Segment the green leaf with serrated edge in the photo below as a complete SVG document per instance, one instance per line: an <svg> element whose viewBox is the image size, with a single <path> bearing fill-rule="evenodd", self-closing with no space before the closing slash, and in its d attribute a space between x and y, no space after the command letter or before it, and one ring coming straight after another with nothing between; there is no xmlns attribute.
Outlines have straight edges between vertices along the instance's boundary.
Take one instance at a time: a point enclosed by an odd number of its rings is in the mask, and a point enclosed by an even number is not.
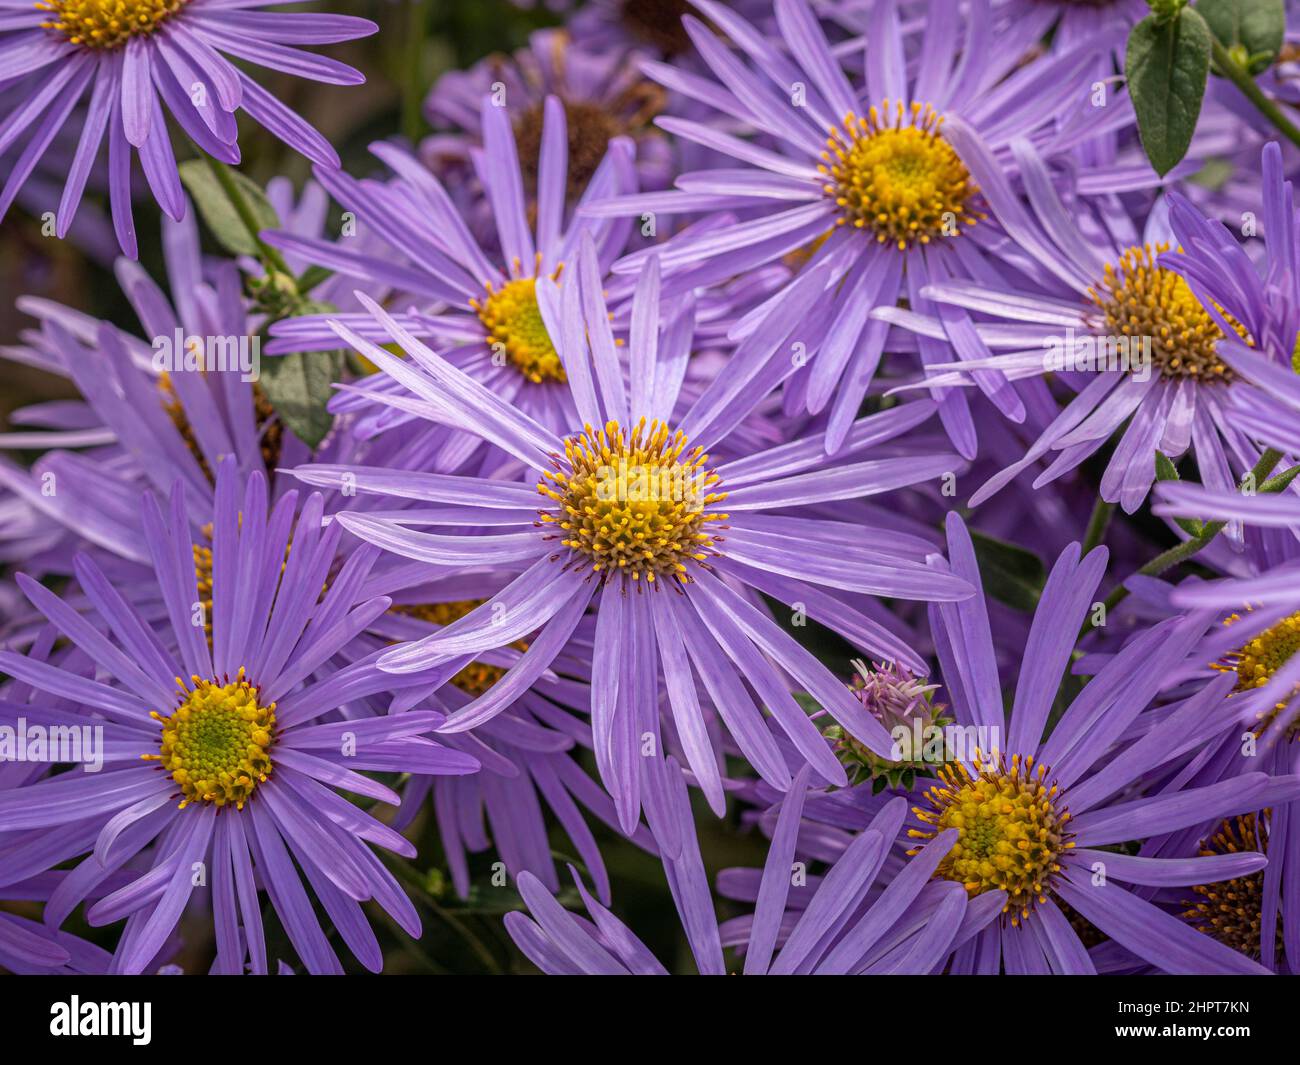
<svg viewBox="0 0 1300 1065"><path fill-rule="evenodd" d="M1002 541L975 530L970 530L985 592L997 600L1017 610L1031 612L1036 608L1047 575L1041 560L1033 553L1017 545Z"/></svg>
<svg viewBox="0 0 1300 1065"><path fill-rule="evenodd" d="M1155 170L1163 176L1184 158L1196 127L1209 70L1211 50L1211 33L1203 18L1192 9L1186 8L1164 23L1148 16L1134 27L1128 38L1125 68L1128 91L1135 108L1142 145Z"/></svg>
<svg viewBox="0 0 1300 1065"><path fill-rule="evenodd" d="M197 159L184 162L178 167L180 176L208 228L223 247L232 254L254 256L258 254L256 242L205 160ZM257 221L259 230L280 228L280 220L260 187L241 173L232 169L229 173L245 197Z"/></svg>
<svg viewBox="0 0 1300 1065"><path fill-rule="evenodd" d="M1161 481L1178 481L1179 477L1177 470L1173 463L1163 452L1156 450L1155 457L1156 480Z"/></svg>
<svg viewBox="0 0 1300 1065"><path fill-rule="evenodd" d="M1200 0L1195 9L1205 21L1214 37L1229 51L1236 50L1247 59L1247 68L1252 75L1260 73L1272 62L1282 47L1285 30L1285 14L1283 0Z"/></svg>

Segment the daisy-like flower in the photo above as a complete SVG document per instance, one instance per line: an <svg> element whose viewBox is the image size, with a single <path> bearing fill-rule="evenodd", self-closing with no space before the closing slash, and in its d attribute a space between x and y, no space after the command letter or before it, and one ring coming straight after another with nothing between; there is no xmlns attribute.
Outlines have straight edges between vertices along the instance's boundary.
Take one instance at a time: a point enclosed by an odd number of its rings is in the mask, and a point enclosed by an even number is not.
<svg viewBox="0 0 1300 1065"><path fill-rule="evenodd" d="M897 798L883 809L826 878L792 886L796 845L809 774L807 767L800 770L782 804L763 870L725 870L720 880L752 872L757 876L755 913L718 925L694 834L677 857L663 862L673 896L700 973L717 975L725 971L722 947L735 947L743 952L745 975L925 974L940 968L949 954L978 930L980 916L1000 901L992 896L970 901L959 885L930 879L957 836L953 830L926 846L921 854L890 878L881 877L906 815L906 801ZM667 970L624 924L589 895L575 874L575 881L591 918L587 921L566 911L533 878L520 878L519 887L530 913L508 913L505 925L518 947L544 972L554 975L663 975ZM676 773L676 800L689 819L685 787Z"/></svg>
<svg viewBox="0 0 1300 1065"><path fill-rule="evenodd" d="M988 10L977 2L966 19L929 18L914 68L906 60L908 45L892 0L874 4L866 48L866 83L850 82L806 0L776 0L780 40L771 41L721 4L702 0L697 5L741 51L739 56L699 21L688 17L684 25L718 85L663 64L647 64L646 72L672 89L754 129L763 139L749 141L704 123L672 118L658 120L664 129L735 159L737 165L681 175L675 191L621 197L584 210L593 217L739 211L741 219L703 234L679 234L662 248L637 251L615 264L615 272L639 273L651 254L661 254L668 294L685 291L809 249L812 254L794 279L736 323L733 339L782 332L798 350L781 343L749 354L777 362L798 406L812 413L829 411L828 450L841 446L886 349L888 326L869 317L873 307L893 306L901 296L922 314L929 306L920 290L951 278L1003 278L1015 254L1003 232L987 220L986 193L970 169L973 152L1000 171L1010 165L1009 144L1033 136L1049 150L1066 150L1091 135L1077 83L1106 41L1090 41L1066 53L1044 55L1017 68L1021 56L986 42ZM922 364L948 361L950 344L963 359L988 354L964 309L944 314L942 334L917 341ZM941 397L941 418L957 450L969 458L977 452L974 428L964 394L951 391ZM1024 401L996 371L977 374L979 385L1008 417L1024 419ZM1122 121L1125 107L1108 108L1107 121Z"/></svg>
<svg viewBox="0 0 1300 1065"><path fill-rule="evenodd" d="M244 490L233 458L218 468L212 547L211 634L209 643L183 489L177 484L165 516L151 493L144 499L142 522L165 616L154 625L126 602L92 560L81 556L75 569L80 590L95 609L92 621L39 584L20 575L22 591L77 650L81 666L0 651L0 668L35 692L29 703L0 705L0 714L51 724L102 728L107 758L102 775L69 771L0 793L0 867L6 879L24 879L69 860L80 859L46 903L45 922L55 928L112 873L130 872L130 882L87 906L92 925L127 919L112 971L139 974L157 957L194 893L196 862L208 872L219 973L267 972L259 889L264 890L305 966L313 973L341 972L338 956L321 929L302 877L353 954L371 971L382 966L381 952L359 903L373 898L413 937L420 931L417 913L370 845L411 857L415 850L398 833L334 789L396 806L399 796L361 771L463 774L478 770L478 760L421 736L441 719L428 711L385 716L367 712L367 697L401 687L404 680L378 670L373 653L335 668L330 664L362 629L391 605L387 597L362 599L359 592L379 551L363 547L335 574L330 573L341 529L321 530L322 499L313 494L295 523L296 492L269 508L264 475L252 473ZM351 714L329 721L329 714L345 706Z"/></svg>
<svg viewBox="0 0 1300 1065"><path fill-rule="evenodd" d="M871 653L895 659L900 640L820 587L907 599L956 599L970 594L965 582L924 563L932 548L907 537L790 513L797 508L864 496L938 477L961 463L953 454L914 454L830 466L820 437L716 461L708 452L745 445L732 432L766 392L760 384L721 373L688 408L678 403L691 330L681 304L661 303L657 262L651 261L633 298L627 370L619 358L601 289L596 248L588 236L562 284L544 277L536 287L577 416L561 437L431 351L392 316L367 299L380 333L395 336L407 358L401 360L337 322L337 333L408 392L407 406L435 420L448 421L495 444L528 472L524 482L338 466L307 466L294 471L305 482L434 503L431 513L390 518L344 513L337 519L359 538L434 567L474 562L526 566L520 576L486 603L430 637L390 651L380 661L393 672L458 669L479 652L538 632L521 661L487 693L448 720L446 731L463 731L498 713L538 678L564 646L590 604L597 610L592 672L592 718L597 766L629 832L641 806L642 735L658 735L659 692L666 689L687 760L715 811L723 808L722 786L699 695L700 681L744 754L778 788L790 782L741 675L822 778L844 784L845 772L790 692L787 675L873 750L887 754L891 740L850 691L753 601L757 591L806 606L807 614ZM901 406L857 422L848 438L848 456L893 438L934 413L930 403ZM415 531L414 523L450 527L450 533ZM664 813L652 786L649 814Z"/></svg>
<svg viewBox="0 0 1300 1065"><path fill-rule="evenodd" d="M988 480L970 499L977 506L1026 469L1051 459L1033 483L1039 487L1073 470L1120 434L1101 481L1101 497L1131 513L1144 501L1155 479L1154 451L1175 457L1191 451L1207 485L1227 489L1260 458L1261 448L1233 412L1233 395L1241 386L1224 353L1225 344L1244 341L1289 366L1296 328L1297 304L1289 264L1296 257L1290 186L1281 179L1280 154L1274 145L1264 151L1265 195L1261 222L1269 253L1262 276L1228 231L1176 196L1151 211L1141 238L1123 234L1123 219L1067 210L1038 154L1026 143L1016 148L1032 216L999 177L991 160L972 164L1004 225L1059 283L1033 291L955 280L929 285L924 294L941 306L962 308L983 318L973 326L990 348L1008 352L982 360L934 367L930 385L969 384L973 373L995 369L1013 380L1055 374L1077 392L1019 460ZM942 319L886 307L874 315L931 337L942 335Z"/></svg>
<svg viewBox="0 0 1300 1065"><path fill-rule="evenodd" d="M1005 892L1005 904L967 945L954 953L952 968L956 972L1083 973L1096 971L1081 941L1061 911L1061 902L1136 956L1169 973L1267 971L1207 936L1123 886L1193 886L1254 874L1266 863L1256 852L1173 859L1130 854L1116 845L1150 839L1300 797L1300 777L1253 772L1199 787L1176 779L1162 788L1142 789L1146 776L1203 743L1207 721L1222 713L1229 685L1226 679L1201 686L1131 740L1130 729L1205 630L1204 615L1171 618L1142 632L1092 678L1048 732L1048 717L1080 628L1105 567L1107 552L1100 547L1082 558L1076 544L1061 554L1047 581L1028 638L1007 724L983 596L931 608L942 673L957 724L982 726L999 739L993 750L951 761L938 771L938 781L914 804L911 837L926 841L956 828L958 839L935 873L963 885L974 899L993 891ZM952 570L979 586L971 538L955 513L947 521Z"/></svg>
<svg viewBox="0 0 1300 1065"><path fill-rule="evenodd" d="M362 83L364 75L349 66L295 47L348 41L376 32L374 22L349 16L261 11L263 3L217 0L4 0L0 47L0 84L21 83L26 89L21 103L0 121L0 155L14 147L25 133L29 136L0 196L0 217L81 99L91 94L77 150L55 213L57 235L63 238L74 217L89 172L107 132L110 195L114 225L122 252L135 259L137 250L130 200L131 162L135 153L158 205L175 220L183 216L185 203L165 117L168 113L200 151L227 163L239 162L235 114L241 111L314 162L338 167L338 155L322 135L232 62L232 58L332 85Z"/></svg>

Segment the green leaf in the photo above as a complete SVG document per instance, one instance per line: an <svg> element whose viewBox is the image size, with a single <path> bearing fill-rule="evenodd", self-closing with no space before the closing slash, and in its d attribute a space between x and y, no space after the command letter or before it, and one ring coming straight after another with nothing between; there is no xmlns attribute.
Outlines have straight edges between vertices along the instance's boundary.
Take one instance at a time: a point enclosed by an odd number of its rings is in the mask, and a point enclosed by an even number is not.
<svg viewBox="0 0 1300 1065"><path fill-rule="evenodd" d="M216 239L228 252L238 255L257 255L259 250L254 238L205 160L197 159L184 162L178 167L181 178L194 201L205 223ZM256 219L259 230L279 228L280 224L277 214L260 187L241 173L232 169L229 173L247 201Z"/></svg>
<svg viewBox="0 0 1300 1065"><path fill-rule="evenodd" d="M989 595L1014 609L1031 612L1036 608L1047 575L1044 567L1037 555L1017 545L996 539L975 529L970 531L985 591Z"/></svg>
<svg viewBox="0 0 1300 1065"><path fill-rule="evenodd" d="M1285 14L1283 0L1200 0L1196 8L1215 38L1229 51L1235 51L1245 58L1244 64L1252 75L1257 74L1267 67L1281 50L1285 29Z"/></svg>
<svg viewBox="0 0 1300 1065"><path fill-rule="evenodd" d="M1163 23L1150 16L1135 25L1128 39L1125 69L1128 88L1136 113L1143 147L1156 172L1163 176L1184 158L1196 127L1210 65L1211 33L1203 18L1192 9L1186 7L1173 18Z"/></svg>
<svg viewBox="0 0 1300 1065"><path fill-rule="evenodd" d="M1155 455L1156 480L1161 481L1178 481L1179 477L1177 470L1173 463L1164 453L1157 449Z"/></svg>
<svg viewBox="0 0 1300 1065"><path fill-rule="evenodd" d="M334 418L325 408L332 394L332 382L341 378L344 360L342 351L298 353L265 358L262 362L259 383L269 401L279 415L284 425L310 447L317 447L332 427Z"/></svg>

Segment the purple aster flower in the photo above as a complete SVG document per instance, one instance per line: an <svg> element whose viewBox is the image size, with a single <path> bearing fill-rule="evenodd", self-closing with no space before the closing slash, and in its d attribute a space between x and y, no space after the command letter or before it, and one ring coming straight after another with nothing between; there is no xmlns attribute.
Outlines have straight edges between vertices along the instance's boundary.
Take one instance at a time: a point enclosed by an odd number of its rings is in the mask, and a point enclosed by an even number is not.
<svg viewBox="0 0 1300 1065"><path fill-rule="evenodd" d="M828 781L844 783L845 773L789 691L787 676L820 699L830 715L881 754L888 750L889 736L842 684L753 601L757 591L806 606L807 614L873 654L897 658L898 638L823 588L916 600L955 599L970 594L965 582L928 566L929 543L790 511L870 495L939 476L961 464L953 454L919 454L830 465L820 436L716 463L707 452L737 446L730 434L765 392L763 385L721 373L692 404L679 403L691 332L689 301L661 303L656 261L641 276L632 305L627 371L618 355L601 289L596 247L588 235L562 284L543 277L536 286L576 415L561 437L434 353L367 297L380 334L394 336L408 357L401 360L338 322L337 334L385 371L405 393L404 405L431 420L450 422L492 443L528 472L526 482L342 466L306 466L293 472L305 482L434 503L428 521L451 530L431 533L410 528L416 521L343 513L337 520L361 539L428 565L513 564L524 571L492 599L436 634L384 654L383 668L399 672L457 670L479 653L538 631L523 659L494 687L442 726L451 733L478 726L534 683L564 646L590 604L597 611L592 670L592 721L597 765L629 832L641 807L642 735L658 736L659 691L665 687L689 765L716 811L723 807L722 786L698 690L701 681L743 753L775 787L789 786L789 772L777 755L742 675L799 749ZM912 428L934 412L928 403L900 406L854 424L844 451L850 457ZM647 779L652 829L665 824L662 791Z"/></svg>
<svg viewBox="0 0 1300 1065"><path fill-rule="evenodd" d="M771 335L754 370L773 362L788 390L787 408L829 413L828 449L841 446L886 349L889 327L869 312L905 297L919 314L930 306L920 293L929 283L976 277L998 283L1018 256L999 227L987 222L986 195L973 169L977 162L1002 174L1013 162L1009 146L1031 136L1048 152L1067 151L1096 132L1095 115L1085 115L1078 82L1109 42L1098 38L1064 54L1048 54L1020 66L1020 53L987 45L988 5L976 2L966 19L928 19L914 70L904 61L908 45L892 0L874 5L866 49L866 78L850 82L806 0L777 0L778 41L769 40L720 4L702 0L697 5L741 51L739 56L695 18L683 20L696 47L719 85L660 63L646 65L648 75L763 135L755 142L699 122L667 118L658 124L681 138L708 146L736 161L733 167L683 174L675 191L619 197L584 210L593 217L738 211L743 217L699 235L679 234L662 248L635 252L615 265L615 272L640 273L651 254L660 254L670 295L778 260L800 249L813 253L794 279L743 317L731 331L733 339ZM915 341L923 365L947 360L950 344L964 360L988 354L965 309L944 313L942 334ZM939 396L942 422L960 453L972 458L977 449L967 397L951 390ZM1023 420L1025 402L997 371L976 374L978 385L1006 415ZM1107 121L1128 122L1130 108L1108 108Z"/></svg>
<svg viewBox="0 0 1300 1065"><path fill-rule="evenodd" d="M1266 194L1262 227L1267 233L1270 264L1261 278L1247 256L1220 224L1201 217L1186 201L1171 195L1171 211L1158 204L1146 219L1145 232L1138 238L1119 214L1067 209L1044 162L1027 143L1016 147L1031 214L990 166L975 169L1001 221L1054 279L1033 289L954 280L928 286L924 294L941 306L962 308L981 317L973 325L989 348L1006 352L982 360L935 365L928 385L969 384L980 370L997 370L1013 380L1055 375L1076 393L1019 459L990 479L971 498L972 506L984 502L1027 468L1052 460L1033 483L1038 487L1072 471L1119 434L1101 481L1101 497L1132 513L1143 503L1155 479L1154 451L1175 457L1191 451L1207 485L1229 489L1259 459L1261 447L1233 413L1233 394L1241 387L1226 358L1225 345L1242 338L1281 360L1280 336L1295 336L1295 296L1281 290L1292 283L1285 265L1295 256L1289 183L1282 184L1277 149L1264 152ZM884 307L875 316L931 337L942 335L942 317ZM1292 341L1285 342L1285 360L1289 366Z"/></svg>
<svg viewBox="0 0 1300 1065"><path fill-rule="evenodd" d="M420 934L417 913L370 845L412 857L414 850L400 835L334 789L397 806L399 796L361 771L460 775L478 770L478 760L423 737L440 716L425 711L384 717L368 709L368 697L399 688L407 681L378 670L375 654L331 666L352 638L392 604L386 597L362 598L361 590L379 551L363 546L331 577L340 528L321 529L322 499L313 494L295 523L296 493L289 492L270 508L261 471L241 480L233 457L217 469L212 544L210 638L182 485L174 486L166 515L150 493L144 500L142 524L163 610L155 621L132 609L90 558L77 559L77 584L94 609L94 622L26 576L19 578L23 591L78 654L60 664L0 651L0 668L34 691L30 702L0 704L3 717L102 729L108 757L102 775L69 771L0 793L0 882L18 882L72 859L80 859L46 903L45 922L55 929L108 875L129 870L130 882L86 907L92 925L127 919L113 962L114 972L139 973L157 957L193 895L195 862L207 869L219 972L267 971L258 889L264 889L305 966L314 973L341 972L340 962L318 923L302 876L354 955L369 969L378 970L383 957L359 903L372 898L411 936ZM327 720L343 706L350 715Z"/></svg>
<svg viewBox="0 0 1300 1065"><path fill-rule="evenodd" d="M1006 892L1006 906L952 959L955 972L1088 973L1095 969L1059 901L1134 954L1166 972L1256 972L1262 968L1144 899L1142 888L1205 884L1258 872L1266 860L1255 852L1177 859L1130 855L1115 845L1148 839L1295 799L1300 793L1300 777L1247 772L1229 780L1196 787L1175 776L1160 788L1140 789L1148 774L1200 745L1206 718L1222 712L1228 682L1211 683L1175 704L1135 737L1130 729L1205 629L1204 614L1174 617L1140 634L1096 674L1048 731L1048 717L1084 615L1090 607L1108 555L1102 547L1083 557L1075 544L1054 565L1034 617L1009 717L1006 721L983 596L931 608L942 673L958 724L982 726L997 738L992 752L949 762L914 808L913 839L930 839L956 827L959 839L936 874L964 884L973 897L995 890ZM955 513L947 522L953 571L979 586L970 536Z"/></svg>
<svg viewBox="0 0 1300 1065"><path fill-rule="evenodd" d="M107 130L110 190L114 224L123 252L135 259L136 241L130 202L131 160L134 151L160 208L177 221L184 215L185 203L162 105L200 150L227 163L239 162L235 113L240 110L306 156L326 166L338 166L338 156L322 135L236 66L227 56L328 84L358 84L365 78L353 68L294 46L352 40L376 32L374 22L349 16L259 11L261 4L235 0L122 0L110 7L96 0L4 0L5 20L0 36L0 84L23 82L24 100L0 122L0 154L10 149L30 129L30 136L0 195L0 216L86 92L91 94L77 152L56 211L58 236L65 236L80 201L87 177Z"/></svg>
<svg viewBox="0 0 1300 1065"><path fill-rule="evenodd" d="M347 236L335 242L283 232L263 234L270 244L364 284L371 297L416 301L424 309L401 316L402 323L416 335L436 341L458 367L478 377L505 399L548 425L571 424L573 415L561 369L534 293L539 279L559 277L575 255L581 234L592 232L605 268L625 245L629 224L566 224L565 194L568 153L564 107L553 96L547 106L535 218L531 224L524 200L524 182L508 111L482 101L483 149L492 162L482 172L501 250L485 252L470 234L443 185L410 154L389 144L375 144L371 150L397 173L393 181L355 180L340 172L317 171L320 182L357 219L360 232L380 247L363 251ZM275 323L267 354L327 348L337 342L327 322L334 317L379 343L391 343L367 313L304 316ZM625 138L616 138L588 185L589 198L633 186L631 146ZM334 408L348 412L383 400L394 388L381 377L363 383L363 395L349 395ZM387 426L411 418L398 409L387 409ZM440 466L436 452L429 461L434 469Z"/></svg>

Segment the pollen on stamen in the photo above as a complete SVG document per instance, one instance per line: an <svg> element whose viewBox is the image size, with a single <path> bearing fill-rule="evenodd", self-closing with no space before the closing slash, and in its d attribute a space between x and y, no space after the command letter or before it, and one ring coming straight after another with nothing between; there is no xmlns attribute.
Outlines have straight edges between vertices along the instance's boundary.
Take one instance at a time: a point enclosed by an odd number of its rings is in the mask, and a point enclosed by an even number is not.
<svg viewBox="0 0 1300 1065"><path fill-rule="evenodd" d="M726 499L726 493L718 491L719 476L707 466L708 457L699 446L691 450L684 434L660 423L642 418L629 434L616 420L597 430L588 425L582 434L565 440L565 454L554 458L555 471L546 471L537 489L555 505L541 510L542 526L553 526L562 544L604 578L619 574L651 584L668 576L686 584L690 579L689 567L717 553L718 533L728 516L708 509Z"/></svg>
<svg viewBox="0 0 1300 1065"><path fill-rule="evenodd" d="M233 805L240 810L260 783L267 781L273 768L269 752L275 736L275 703L259 704L259 687L248 682L241 666L235 680L222 683L192 675L188 684L178 677L178 706L167 716L155 711L150 714L162 727L159 753L141 755L144 760L157 761L182 791L181 809L193 802L209 803L219 807Z"/></svg>
<svg viewBox="0 0 1300 1065"><path fill-rule="evenodd" d="M164 21L186 4L189 0L36 0L35 8L50 14L50 18L41 23L42 28L53 30L63 35L74 45L103 50L113 49L123 45L133 36L151 34Z"/></svg>
<svg viewBox="0 0 1300 1065"><path fill-rule="evenodd" d="M516 370L534 384L566 381L567 377L560 357L546 328L536 297L536 277L526 277L510 280L497 289L488 284L486 297L469 301L487 332L486 341L495 353L499 351ZM562 267L552 276L558 280Z"/></svg>
<svg viewBox="0 0 1300 1065"><path fill-rule="evenodd" d="M974 775L961 761L947 764L936 772L941 781L924 793L929 807L913 806L913 814L930 829L910 829L911 838L929 839L948 829L957 829L959 838L937 868L936 875L963 884L971 897L996 889L1007 892L1005 911L1012 925L1018 925L1036 904L1045 902L1052 878L1061 871L1060 858L1074 846L1064 826L1071 816L1060 802L1059 789L1041 762L1035 767L1033 756L1012 756L1009 766L997 751L987 761L976 754Z"/></svg>
<svg viewBox="0 0 1300 1065"><path fill-rule="evenodd" d="M1168 243L1128 248L1116 264L1107 264L1101 284L1089 290L1089 295L1101 314L1097 329L1140 343L1149 337L1151 360L1163 377L1176 380L1191 379L1203 382L1232 380L1232 372L1216 351L1225 333L1180 274L1156 264L1159 254L1170 249ZM1241 339L1250 345L1251 339L1244 328L1220 309L1216 308Z"/></svg>
<svg viewBox="0 0 1300 1065"><path fill-rule="evenodd" d="M910 108L885 100L880 107L872 106L864 117L848 112L840 127L831 129L818 171L825 177L824 191L840 209L839 225L849 224L873 233L879 243L892 243L900 250L953 235L987 217L970 206L978 191L964 163L941 134L942 118L928 105L913 103Z"/></svg>

